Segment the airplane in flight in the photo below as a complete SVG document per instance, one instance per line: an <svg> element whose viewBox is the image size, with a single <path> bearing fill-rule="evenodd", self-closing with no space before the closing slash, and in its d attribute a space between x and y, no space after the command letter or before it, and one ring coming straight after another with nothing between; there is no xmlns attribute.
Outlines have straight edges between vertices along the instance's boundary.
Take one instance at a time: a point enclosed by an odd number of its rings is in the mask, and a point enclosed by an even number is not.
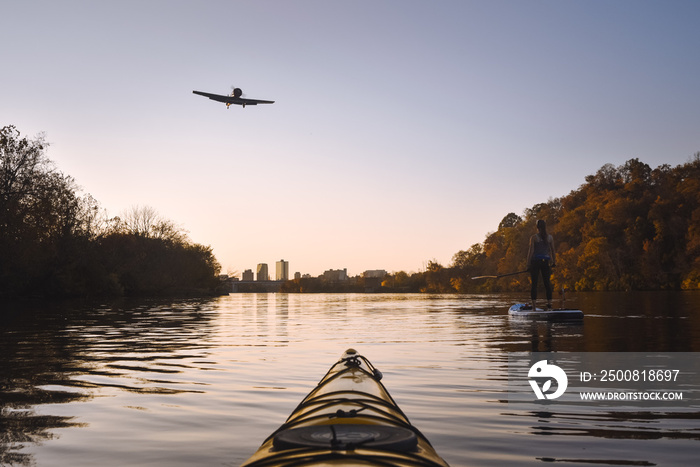
<svg viewBox="0 0 700 467"><path fill-rule="evenodd" d="M242 89L234 87L232 93L229 95L221 95L208 93L197 91L193 91L194 94L200 95L216 101L225 103L228 109L231 104L241 105L244 109L246 105L269 104L276 102L274 101L244 98L242 96Z"/></svg>

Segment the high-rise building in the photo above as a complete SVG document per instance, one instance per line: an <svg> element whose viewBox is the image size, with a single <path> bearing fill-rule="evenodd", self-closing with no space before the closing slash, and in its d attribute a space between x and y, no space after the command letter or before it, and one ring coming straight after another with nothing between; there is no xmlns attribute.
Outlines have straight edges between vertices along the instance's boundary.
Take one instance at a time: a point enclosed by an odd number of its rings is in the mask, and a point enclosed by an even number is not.
<svg viewBox="0 0 700 467"><path fill-rule="evenodd" d="M347 272L347 268L340 270L333 270L333 269L325 271L322 276L324 280L331 282L337 282L344 281L348 279Z"/></svg>
<svg viewBox="0 0 700 467"><path fill-rule="evenodd" d="M276 281L285 281L289 280L289 262L282 259L276 263Z"/></svg>
<svg viewBox="0 0 700 467"><path fill-rule="evenodd" d="M242 281L254 281L254 274L252 270L251 269L247 269L243 271L242 276Z"/></svg>
<svg viewBox="0 0 700 467"><path fill-rule="evenodd" d="M367 270L363 272L363 277L368 278L383 278L387 275L387 271L385 270Z"/></svg>
<svg viewBox="0 0 700 467"><path fill-rule="evenodd" d="M268 265L265 263L261 263L257 265L257 281L269 281Z"/></svg>

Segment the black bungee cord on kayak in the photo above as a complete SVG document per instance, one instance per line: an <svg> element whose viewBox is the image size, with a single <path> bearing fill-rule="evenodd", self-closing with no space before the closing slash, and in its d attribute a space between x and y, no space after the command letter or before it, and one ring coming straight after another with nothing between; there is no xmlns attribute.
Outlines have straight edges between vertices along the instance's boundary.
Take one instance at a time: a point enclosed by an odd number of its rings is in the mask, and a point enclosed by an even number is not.
<svg viewBox="0 0 700 467"><path fill-rule="evenodd" d="M361 364L360 359L372 371L371 376L377 381L381 381L383 374L377 369L364 357L358 354L357 354L341 359L341 361L345 363L346 366L354 368L360 368Z"/></svg>
<svg viewBox="0 0 700 467"><path fill-rule="evenodd" d="M351 418L355 417L358 413L369 408L366 406L359 409L352 409L348 411L342 410L344 409L339 409L333 414L328 415L328 418Z"/></svg>

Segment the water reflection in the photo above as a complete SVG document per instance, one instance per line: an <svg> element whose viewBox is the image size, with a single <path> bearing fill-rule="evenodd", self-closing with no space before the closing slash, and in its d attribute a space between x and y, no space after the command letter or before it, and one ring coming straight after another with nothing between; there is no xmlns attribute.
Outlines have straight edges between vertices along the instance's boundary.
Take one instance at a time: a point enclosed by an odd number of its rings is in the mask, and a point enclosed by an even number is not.
<svg viewBox="0 0 700 467"><path fill-rule="evenodd" d="M526 351L537 352L580 351L581 339L584 335L583 322L560 322L517 320L511 319L509 322L509 334L517 337L520 339L529 339L529 345ZM522 342L514 342L502 346L503 350L508 351L522 351L524 346Z"/></svg>
<svg viewBox="0 0 700 467"><path fill-rule="evenodd" d="M543 435L582 436L612 439L627 439L650 440L666 438L671 439L681 439L700 440L700 432L696 426L699 413L694 411L681 412L626 411L626 410L587 412L569 412L561 410L556 412L540 411L533 411L522 413L509 413L514 417L530 417L536 419L540 424L530 426L529 432L534 435ZM684 421L691 422L684 425Z"/></svg>
<svg viewBox="0 0 700 467"><path fill-rule="evenodd" d="M695 456L696 445L687 441L700 441L700 433L696 424L700 415L697 411L683 412L635 412L622 410L593 412L569 412L562 410L557 412L535 411L522 413L512 412L505 415L513 419L520 417L532 420L527 428L527 433L547 439L559 438L564 445L570 447L570 452L563 452L556 457L557 446L553 445L548 455L534 458L541 461L580 464L617 465L684 465ZM598 447L584 454L580 448L581 440L586 440L587 446ZM576 451L580 452L578 457L570 457ZM610 457L599 457L606 451ZM567 443L566 438L570 438L573 442ZM601 439L600 443L594 440Z"/></svg>
<svg viewBox="0 0 700 467"><path fill-rule="evenodd" d="M697 407L686 411L586 411L573 405L521 411L506 404L509 352L700 351L700 294L581 294L570 298L570 305L586 310L584 323L536 322L509 319L506 309L521 297L502 295L336 295L236 294L211 300L143 300L100 303L26 304L4 307L0 361L0 465L92 465L145 464L192 465L239 465L277 427L346 347L357 347L384 372L387 387L404 411L452 465L539 465L543 462L616 465L670 465L694 458L700 438Z"/></svg>
<svg viewBox="0 0 700 467"><path fill-rule="evenodd" d="M31 465L31 456L18 451L28 443L37 444L55 437L53 431L59 428L84 427L85 423L79 422L72 416L57 416L38 413L36 409L53 404L71 404L91 399L95 388L112 387L143 394L176 394L182 391L172 387L173 381L161 381L156 375L172 375L181 372L182 352L206 344L212 309L206 302L188 301L174 303L151 301L142 302L120 301L106 305L101 304L66 302L61 304L41 303L24 303L6 304L3 310L0 376L0 465ZM132 376L139 373L145 376L138 378Z"/></svg>

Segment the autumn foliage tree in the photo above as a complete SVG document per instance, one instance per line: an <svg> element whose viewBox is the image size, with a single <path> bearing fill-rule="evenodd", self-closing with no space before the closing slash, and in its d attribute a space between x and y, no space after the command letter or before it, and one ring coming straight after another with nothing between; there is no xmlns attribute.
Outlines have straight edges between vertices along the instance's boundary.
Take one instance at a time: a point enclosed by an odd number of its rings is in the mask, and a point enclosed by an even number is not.
<svg viewBox="0 0 700 467"><path fill-rule="evenodd" d="M605 165L596 174L586 177L586 183L566 196L527 208L522 217L510 212L495 231L487 235L485 241L455 255L452 266L455 283L462 284L465 291L524 290L527 286L527 276L476 283L465 282L466 277L487 274L499 274L526 269L525 255L529 238L534 232L536 219L544 219L555 239L558 253L554 279L555 287L580 290L700 289L700 152L687 163L674 168L664 165L654 169L634 158L621 166Z"/></svg>
<svg viewBox="0 0 700 467"><path fill-rule="evenodd" d="M564 197L552 199L525 209L522 215L508 213L499 224L497 230L487 234L485 240L455 254L449 266L443 266L436 261L430 261L424 271L411 274L400 272L388 276L382 283L383 290L396 292L461 293L513 291L526 292L530 287L528 273L498 279L472 280L475 276L507 274L527 270L526 257L530 237L535 233L537 219L544 219L547 223L549 232L553 234L557 251L557 264L552 278L556 289L588 291L603 290L660 290L700 289L700 152L687 163L674 167L663 165L654 169L635 158L618 167L606 164L594 174L586 177L584 184Z"/></svg>

